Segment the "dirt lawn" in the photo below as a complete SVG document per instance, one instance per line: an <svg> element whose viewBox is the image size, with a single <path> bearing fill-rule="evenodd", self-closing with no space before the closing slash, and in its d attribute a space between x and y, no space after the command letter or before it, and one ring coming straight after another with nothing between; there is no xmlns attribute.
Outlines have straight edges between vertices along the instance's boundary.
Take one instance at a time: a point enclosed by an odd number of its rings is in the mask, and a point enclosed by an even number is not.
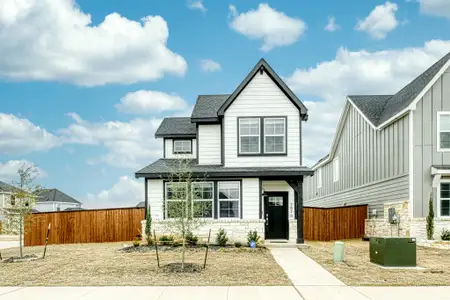
<svg viewBox="0 0 450 300"><path fill-rule="evenodd" d="M334 264L332 260L333 242L316 242L310 241L306 242L312 247L301 250L346 284L354 286L363 285L378 286L376 285L391 286L417 286L450 285L450 250L434 249L433 248L417 247L417 265L426 268L425 270L387 270L370 263L369 252L369 242L364 242L360 240L346 240L345 243L344 263Z"/></svg>
<svg viewBox="0 0 450 300"><path fill-rule="evenodd" d="M0 263L0 286L133 286L202 285L287 285L291 284L285 273L277 264L268 250L264 249L225 249L209 252L207 265L206 269L198 273L183 274L177 273L166 273L157 268L156 255L154 251L143 253L126 253L117 250L123 247L123 243L106 243L99 244L48 245L46 259L29 262L15 263ZM180 254L179 249L160 253L161 264L179 262ZM204 254L204 249L190 249L187 255L187 262L203 264ZM26 247L24 254L35 254L41 257L43 252L43 247ZM18 248L0 251L4 259L18 255Z"/></svg>

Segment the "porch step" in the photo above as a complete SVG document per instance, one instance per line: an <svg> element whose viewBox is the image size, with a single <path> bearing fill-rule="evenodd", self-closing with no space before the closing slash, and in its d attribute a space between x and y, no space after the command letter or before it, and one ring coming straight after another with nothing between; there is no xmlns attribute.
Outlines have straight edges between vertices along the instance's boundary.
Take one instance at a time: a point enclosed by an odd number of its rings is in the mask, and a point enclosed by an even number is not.
<svg viewBox="0 0 450 300"><path fill-rule="evenodd" d="M264 244L264 246L270 249L271 248L309 248L309 245L305 244L298 244L294 241L284 240L266 240Z"/></svg>

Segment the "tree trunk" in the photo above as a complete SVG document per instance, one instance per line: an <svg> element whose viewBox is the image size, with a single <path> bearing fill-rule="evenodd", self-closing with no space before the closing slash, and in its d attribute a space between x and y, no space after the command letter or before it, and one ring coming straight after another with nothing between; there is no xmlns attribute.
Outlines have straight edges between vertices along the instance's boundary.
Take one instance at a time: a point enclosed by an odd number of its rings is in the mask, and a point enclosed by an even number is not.
<svg viewBox="0 0 450 300"><path fill-rule="evenodd" d="M182 257L181 270L184 270L185 260L186 242L185 244L185 233L183 237L182 248Z"/></svg>
<svg viewBox="0 0 450 300"><path fill-rule="evenodd" d="M23 217L24 216L20 215L19 220L19 238L20 252L20 256L22 259L23 255L23 244L22 240L23 234Z"/></svg>

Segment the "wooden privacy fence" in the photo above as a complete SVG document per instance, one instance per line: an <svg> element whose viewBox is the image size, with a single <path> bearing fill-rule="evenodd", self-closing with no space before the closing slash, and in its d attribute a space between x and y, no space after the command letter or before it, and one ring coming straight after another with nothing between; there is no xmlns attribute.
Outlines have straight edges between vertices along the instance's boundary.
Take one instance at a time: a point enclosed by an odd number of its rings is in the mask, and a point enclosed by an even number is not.
<svg viewBox="0 0 450 300"><path fill-rule="evenodd" d="M88 243L97 243L108 242L129 241L133 240L140 232L142 227L141 222L144 218L144 209L140 208L122 208L118 209L87 210L79 211L39 213L35 213L27 217L25 221L25 229L24 242L25 246L29 246L44 245L48 226L51 222L51 229L49 239L49 244Z"/></svg>
<svg viewBox="0 0 450 300"><path fill-rule="evenodd" d="M304 207L304 240L310 240L325 241L358 238L363 237L365 232L365 220L367 217L367 205L363 205L359 206L354 206L331 208L320 208Z"/></svg>

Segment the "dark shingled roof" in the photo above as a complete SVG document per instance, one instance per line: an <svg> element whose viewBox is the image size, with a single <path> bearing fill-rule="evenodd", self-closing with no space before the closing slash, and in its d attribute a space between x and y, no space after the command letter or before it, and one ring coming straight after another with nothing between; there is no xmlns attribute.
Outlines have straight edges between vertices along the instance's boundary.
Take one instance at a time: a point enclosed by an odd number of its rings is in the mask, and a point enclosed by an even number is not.
<svg viewBox="0 0 450 300"><path fill-rule="evenodd" d="M391 96L385 95L354 95L349 97L353 102L370 121L376 126L377 126L385 122L398 113L410 105L414 100L424 89L450 59L450 52L420 75L412 81L396 94Z"/></svg>
<svg viewBox="0 0 450 300"><path fill-rule="evenodd" d="M178 136L195 137L196 135L196 125L192 123L190 117L171 117L167 118L164 118L162 122L156 132L154 137L174 137Z"/></svg>
<svg viewBox="0 0 450 300"><path fill-rule="evenodd" d="M39 197L39 202L59 202L72 203L81 204L81 202L80 202L57 189L45 189L37 193Z"/></svg>
<svg viewBox="0 0 450 300"><path fill-rule="evenodd" d="M196 159L179 160L171 159L160 159L135 173L136 178L165 178L177 171L180 167L184 168L188 167L193 175L202 176L213 178L234 177L240 177L265 176L291 176L312 175L313 171L308 168L303 166L297 167L256 167L234 168L225 167L218 165L198 165Z"/></svg>
<svg viewBox="0 0 450 300"><path fill-rule="evenodd" d="M145 208L145 201L142 201L140 202L135 206L138 208Z"/></svg>
<svg viewBox="0 0 450 300"><path fill-rule="evenodd" d="M223 105L230 95L228 94L223 94L221 95L199 95L198 97L191 116L192 119L207 118L217 118L218 114L217 113L221 106Z"/></svg>
<svg viewBox="0 0 450 300"><path fill-rule="evenodd" d="M0 182L0 191L7 192L12 192L14 189L14 187L1 181Z"/></svg>
<svg viewBox="0 0 450 300"><path fill-rule="evenodd" d="M63 211L82 211L86 209L79 207L70 207L68 208L67 208Z"/></svg>

